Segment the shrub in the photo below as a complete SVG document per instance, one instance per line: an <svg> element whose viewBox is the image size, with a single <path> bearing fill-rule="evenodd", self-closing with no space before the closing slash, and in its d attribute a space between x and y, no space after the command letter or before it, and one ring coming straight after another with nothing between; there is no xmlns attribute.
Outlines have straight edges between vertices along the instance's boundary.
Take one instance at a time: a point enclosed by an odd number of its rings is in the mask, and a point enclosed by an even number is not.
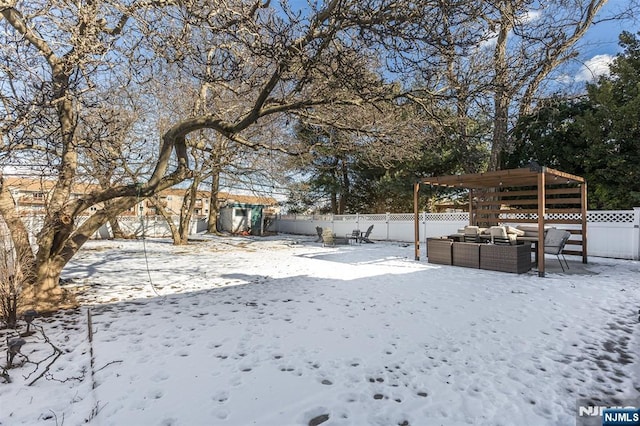
<svg viewBox="0 0 640 426"><path fill-rule="evenodd" d="M20 306L22 302L22 294L25 287L28 284L33 273L33 269L30 264L29 257L16 252L12 246L9 246L5 240L3 245L0 249L0 320L9 328L16 328Z"/></svg>

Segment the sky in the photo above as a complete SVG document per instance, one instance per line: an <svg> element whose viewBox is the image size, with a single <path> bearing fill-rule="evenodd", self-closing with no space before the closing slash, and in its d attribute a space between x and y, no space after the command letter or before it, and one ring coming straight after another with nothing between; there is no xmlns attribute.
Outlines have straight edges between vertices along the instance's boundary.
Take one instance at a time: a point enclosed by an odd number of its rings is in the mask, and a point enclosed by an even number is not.
<svg viewBox="0 0 640 426"><path fill-rule="evenodd" d="M624 29L636 34L640 29L638 22L633 18L611 22L605 19L623 10L632 0L609 0L598 14L597 23L590 28L584 37L579 43L580 47L580 54L573 64L568 67L570 74L570 81L580 83L592 81L599 76L608 73L608 65L616 54L622 51L618 43L618 36ZM303 8L307 1L301 0L296 0L289 3L295 8ZM535 19L537 13L532 13L529 19Z"/></svg>
<svg viewBox="0 0 640 426"><path fill-rule="evenodd" d="M519 275L413 261L413 246L396 242L326 247L307 236L281 235L263 238L202 236L187 246L173 246L169 240L89 241L63 272L66 287L78 293L81 308L35 319L32 329L8 373L11 384L0 378L0 425L214 425L415 425L575 425L579 398L640 402L640 339L637 315L640 296L640 262L592 258L587 266L570 257L570 270L563 274L554 256L546 260L547 278L539 278L534 271ZM5 351L6 340L26 331L26 324L21 321L19 331L0 330L0 350Z"/></svg>

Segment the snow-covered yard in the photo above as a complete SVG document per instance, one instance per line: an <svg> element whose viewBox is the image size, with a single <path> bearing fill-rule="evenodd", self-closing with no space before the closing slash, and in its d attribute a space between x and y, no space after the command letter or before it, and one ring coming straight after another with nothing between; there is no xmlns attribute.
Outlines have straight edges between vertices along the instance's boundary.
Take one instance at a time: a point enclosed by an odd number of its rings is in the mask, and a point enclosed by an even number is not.
<svg viewBox="0 0 640 426"><path fill-rule="evenodd" d="M572 273L562 274L554 256L547 259L547 278L437 265L413 261L413 247L402 243L380 243L326 248L309 237L282 235L268 238L206 237L185 247L174 247L168 240L124 241L90 241L62 275L80 293L81 309L33 321L50 341L38 330L21 349L29 361L18 355L14 362L23 364L8 371L13 383L0 383L0 424L109 425L575 425L577 398L639 398L640 392L639 350L640 262L593 258L587 266L572 264ZM2 348L12 331L1 330ZM54 363L52 357L54 345L61 353Z"/></svg>

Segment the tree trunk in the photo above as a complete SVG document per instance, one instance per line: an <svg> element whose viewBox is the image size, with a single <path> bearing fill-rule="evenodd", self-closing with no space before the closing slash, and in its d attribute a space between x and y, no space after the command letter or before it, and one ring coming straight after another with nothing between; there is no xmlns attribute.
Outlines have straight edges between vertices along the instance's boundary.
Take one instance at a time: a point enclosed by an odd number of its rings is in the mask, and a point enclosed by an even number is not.
<svg viewBox="0 0 640 426"><path fill-rule="evenodd" d="M114 240L115 239L122 239L127 238L127 237L119 225L119 222L117 218L110 218L109 221L112 231Z"/></svg>
<svg viewBox="0 0 640 426"><path fill-rule="evenodd" d="M502 151L507 146L508 128L508 96L503 93L505 92L496 91L494 125L491 153L489 166L489 170L494 171L500 169L500 159Z"/></svg>
<svg viewBox="0 0 640 426"><path fill-rule="evenodd" d="M72 295L62 289L59 284L60 276L63 269L66 263L59 255L53 258L49 258L35 266L35 283L25 288L23 292L25 303L24 309L28 308L37 310L39 312L50 312L62 308L68 308L75 307L77 303Z"/></svg>
<svg viewBox="0 0 640 426"><path fill-rule="evenodd" d="M347 202L349 197L350 191L350 182L348 170L348 167L344 158L341 162L342 187L340 196L339 205L339 214L345 214Z"/></svg>
<svg viewBox="0 0 640 426"><path fill-rule="evenodd" d="M183 200L180 217L179 226L180 244L173 243L177 245L184 245L188 243L189 227L195 206L197 195L198 187L200 183L200 179L198 177L194 177L188 190Z"/></svg>
<svg viewBox="0 0 640 426"><path fill-rule="evenodd" d="M334 214L339 214L338 209L338 207L337 194L335 190L332 190L331 193L330 197L331 207L331 212Z"/></svg>
<svg viewBox="0 0 640 426"><path fill-rule="evenodd" d="M207 232L209 233L218 234L217 226L217 222L219 211L218 200L218 196L220 181L220 170L216 168L216 169L212 174L212 181L210 190L211 194L207 227Z"/></svg>
<svg viewBox="0 0 640 426"><path fill-rule="evenodd" d="M123 239L128 237L123 231L120 226L117 217L110 217L109 220L109 224L110 224L114 240L115 239ZM111 200L104 202L105 206L105 208L109 208L111 203Z"/></svg>
<svg viewBox="0 0 640 426"><path fill-rule="evenodd" d="M494 82L494 127L489 166L489 170L498 170L501 153L507 142L508 126L508 118L510 97L509 88L509 76L507 62L507 45L509 33L513 29L514 17L513 5L509 2L505 2L504 7L501 11L500 29L499 30L494 53L494 63L495 71Z"/></svg>
<svg viewBox="0 0 640 426"><path fill-rule="evenodd" d="M109 223L111 227L113 238L117 239L121 239L128 238L128 235L125 234L119 224L119 222L116 216L114 216L109 218ZM100 184L102 189L106 189L110 187L109 182L109 175L106 180L100 180ZM110 209L112 202L111 200L107 200L104 202L105 208Z"/></svg>
<svg viewBox="0 0 640 426"><path fill-rule="evenodd" d="M171 215L167 211L164 207L161 202L158 198L158 195L150 198L147 200L151 201L154 206L158 212L166 221L170 231L174 245L180 245L180 234L178 228L175 224Z"/></svg>

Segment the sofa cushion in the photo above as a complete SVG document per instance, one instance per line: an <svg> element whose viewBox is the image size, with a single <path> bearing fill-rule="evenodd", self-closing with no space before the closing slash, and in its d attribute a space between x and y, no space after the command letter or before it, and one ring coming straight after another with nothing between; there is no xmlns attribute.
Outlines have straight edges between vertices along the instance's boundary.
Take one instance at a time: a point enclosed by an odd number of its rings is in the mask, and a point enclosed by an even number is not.
<svg viewBox="0 0 640 426"><path fill-rule="evenodd" d="M518 225L515 228L525 232L538 232L538 226L536 225Z"/></svg>
<svg viewBox="0 0 640 426"><path fill-rule="evenodd" d="M525 232L524 236L527 237L538 237L538 226L536 225L519 225L515 228ZM555 227L549 226L544 226L545 232L549 229L553 228Z"/></svg>
<svg viewBox="0 0 640 426"><path fill-rule="evenodd" d="M511 226L506 226L506 230L507 234L514 234L517 236L523 236L525 235L525 231Z"/></svg>
<svg viewBox="0 0 640 426"><path fill-rule="evenodd" d="M490 229L490 233L492 242L499 244L505 244L507 243L512 244L516 244L516 234L507 234L507 227L503 226L492 226Z"/></svg>
<svg viewBox="0 0 640 426"><path fill-rule="evenodd" d="M533 237L537 238L538 236L538 226L536 225L519 225L515 228L523 232L525 237Z"/></svg>
<svg viewBox="0 0 640 426"><path fill-rule="evenodd" d="M479 235L480 231L478 226L471 226L469 225L464 227L464 234L469 235Z"/></svg>
<svg viewBox="0 0 640 426"><path fill-rule="evenodd" d="M502 226L491 226L493 227L489 228L490 234L491 235L495 237L507 237L506 227Z"/></svg>

